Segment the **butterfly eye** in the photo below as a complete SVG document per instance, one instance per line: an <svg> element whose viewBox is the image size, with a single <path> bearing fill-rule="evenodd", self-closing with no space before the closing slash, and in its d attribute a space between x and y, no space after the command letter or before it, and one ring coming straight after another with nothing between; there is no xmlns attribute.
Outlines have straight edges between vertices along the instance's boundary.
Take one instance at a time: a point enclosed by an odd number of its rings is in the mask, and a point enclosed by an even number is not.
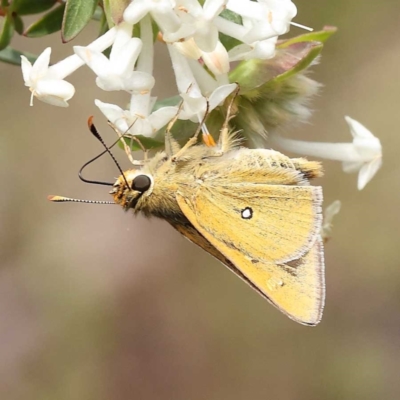
<svg viewBox="0 0 400 400"><path fill-rule="evenodd" d="M146 175L139 175L135 177L132 182L132 190L135 190L140 192L143 193L149 189L151 185L151 179Z"/></svg>

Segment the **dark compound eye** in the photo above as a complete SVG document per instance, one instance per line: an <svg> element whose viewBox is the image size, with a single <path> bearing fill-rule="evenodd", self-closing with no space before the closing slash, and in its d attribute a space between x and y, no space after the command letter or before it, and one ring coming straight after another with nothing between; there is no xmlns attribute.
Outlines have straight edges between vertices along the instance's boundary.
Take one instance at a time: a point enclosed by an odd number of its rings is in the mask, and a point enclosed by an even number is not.
<svg viewBox="0 0 400 400"><path fill-rule="evenodd" d="M151 179L146 175L139 175L135 177L132 182L132 189L138 191L142 193L146 191L150 188L151 184Z"/></svg>

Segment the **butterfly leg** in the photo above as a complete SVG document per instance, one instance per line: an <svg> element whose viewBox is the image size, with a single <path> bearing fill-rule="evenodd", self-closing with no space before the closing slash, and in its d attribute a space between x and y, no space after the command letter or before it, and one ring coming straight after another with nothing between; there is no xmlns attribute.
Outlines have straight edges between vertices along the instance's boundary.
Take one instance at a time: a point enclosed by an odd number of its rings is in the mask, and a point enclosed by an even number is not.
<svg viewBox="0 0 400 400"><path fill-rule="evenodd" d="M198 136L203 129L205 125L205 121L208 115L209 111L209 103L207 100L206 106L206 110L201 122L196 130L196 131L192 138L190 138L182 148L172 157L172 161L175 162L185 153L187 149L188 149L197 143L198 139Z"/></svg>
<svg viewBox="0 0 400 400"><path fill-rule="evenodd" d="M171 131L174 125L178 119L180 113L183 108L184 101L181 101L178 107L176 114L173 118L168 124L165 133L165 151L167 155L167 156L171 156L174 154L178 153L180 149L180 147L178 143L172 136Z"/></svg>
<svg viewBox="0 0 400 400"><path fill-rule="evenodd" d="M125 152L126 153L128 158L133 165L138 166L143 166L145 161L147 160L147 151L139 140L134 136L131 137L131 140L133 140L137 142L144 153L144 160L135 160L132 155L131 149L126 142L124 138L129 130L134 124L137 121L135 120L127 130L124 134L121 134L115 125L109 121L108 120L108 125L115 131L123 144Z"/></svg>
<svg viewBox="0 0 400 400"><path fill-rule="evenodd" d="M203 133L203 139L205 143L208 147L212 147L216 146L216 151L210 156L205 157L220 157L232 148L235 140L230 131L229 126L229 121L235 117L233 110L235 100L237 97L240 90L239 84L237 84L237 87L233 93L233 96L228 106L225 120L221 129L217 147L211 136L207 131L208 137L212 139L211 144L208 144L211 142L207 142L207 136Z"/></svg>
<svg viewBox="0 0 400 400"><path fill-rule="evenodd" d="M221 129L218 144L218 150L216 155L221 155L225 153L231 149L232 145L232 136L230 132L229 125L230 120L236 116L233 110L234 103L240 91L240 87L237 82L237 87L233 93L231 100L228 106L225 120Z"/></svg>
<svg viewBox="0 0 400 400"><path fill-rule="evenodd" d="M179 115L183 108L184 103L183 99L179 104L177 112L173 119L168 123L165 134L165 151L168 157L177 154L180 150L181 149L179 144L172 136L171 131L174 125L178 119ZM192 84L191 83L185 93L189 93L190 89L192 88Z"/></svg>

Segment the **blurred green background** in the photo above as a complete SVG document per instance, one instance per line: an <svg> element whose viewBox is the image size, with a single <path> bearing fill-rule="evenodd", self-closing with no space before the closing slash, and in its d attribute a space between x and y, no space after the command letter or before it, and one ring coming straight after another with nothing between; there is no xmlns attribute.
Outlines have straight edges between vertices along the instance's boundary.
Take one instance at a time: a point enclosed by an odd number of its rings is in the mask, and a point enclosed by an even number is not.
<svg viewBox="0 0 400 400"><path fill-rule="evenodd" d="M115 138L92 101L96 98L122 106L129 100L125 94L104 92L96 87L91 70L82 68L69 79L78 90L68 109L54 108L37 100L29 107L30 92L23 85L20 68L0 64L1 120L0 152L2 192L0 199L0 398L5 400L24 399L103 399L240 400L244 399L311 400L400 399L400 266L399 257L400 195L399 136L400 55L399 32L400 1L396 0L327 0L311 1L296 1L299 12L295 21L318 29L325 25L336 25L340 31L326 44L320 64L314 67L312 77L325 85L312 105L315 111L311 123L286 130L289 137L332 142L351 141L344 114L360 121L381 139L384 151L384 166L362 192L356 191L356 176L343 174L339 163L324 162L326 174L322 181L326 206L336 199L342 200L342 211L334 221L333 237L326 246L327 301L322 323L315 328L303 327L286 318L211 257L182 238L165 222L125 214L119 207L48 203L47 194L108 200L107 187L82 184L76 175L82 164L102 150L86 129L86 120L91 114L108 142ZM15 48L39 53L47 46L53 46L52 62L72 53L70 44L60 46L58 34L42 39L14 39ZM164 47L158 46L156 93L161 97L175 93L174 81ZM86 176L111 181L119 172L106 156L87 169ZM98 31L94 22L72 44L88 44ZM116 154L126 169L129 165L122 151ZM296 27L290 34L302 33Z"/></svg>

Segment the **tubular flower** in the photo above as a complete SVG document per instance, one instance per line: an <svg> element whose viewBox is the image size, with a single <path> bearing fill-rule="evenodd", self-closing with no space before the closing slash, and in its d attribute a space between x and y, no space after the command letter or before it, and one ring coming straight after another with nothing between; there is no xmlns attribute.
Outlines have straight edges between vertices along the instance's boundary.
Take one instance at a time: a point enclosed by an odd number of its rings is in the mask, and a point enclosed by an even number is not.
<svg viewBox="0 0 400 400"><path fill-rule="evenodd" d="M382 149L380 140L359 122L347 116L345 118L350 128L353 139L353 143L335 143L309 142L294 140L280 137L274 135L273 139L279 146L288 151L292 151L300 154L334 160L342 162L344 172L349 173L358 171L358 189L362 190L373 177L382 165Z"/></svg>

